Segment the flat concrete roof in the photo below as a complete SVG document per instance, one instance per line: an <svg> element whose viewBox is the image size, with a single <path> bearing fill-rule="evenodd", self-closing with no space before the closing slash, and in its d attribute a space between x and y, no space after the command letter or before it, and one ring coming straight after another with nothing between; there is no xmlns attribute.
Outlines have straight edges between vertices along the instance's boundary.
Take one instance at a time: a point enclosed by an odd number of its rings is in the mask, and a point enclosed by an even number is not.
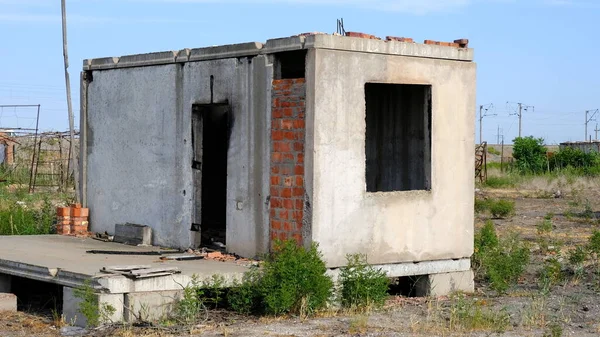
<svg viewBox="0 0 600 337"><path fill-rule="evenodd" d="M146 66L179 63L229 58L245 57L289 51L307 49L325 49L379 54L466 61L473 61L473 49L431 44L422 44L411 42L389 41L357 37L321 34L304 36L295 36L268 40L266 43L254 42L199 48L187 49L114 57L87 59L83 61L83 70L96 70Z"/></svg>
<svg viewBox="0 0 600 337"><path fill-rule="evenodd" d="M86 280L97 279L96 287L111 293L122 293L146 291L177 290L188 283L192 275L197 275L200 280L206 279L216 274L221 275L229 281L240 278L248 267L231 262L222 262L211 260L173 261L161 261L157 255L109 255L85 253L89 250L113 250L138 252L159 251L160 247L138 247L109 242L104 242L88 238L81 238L57 235L42 235L38 236L0 236L0 273L12 275L66 286L75 287L82 285ZM171 275L139 280L132 280L120 275L105 274L100 272L101 267L125 265L149 265L153 268L164 267L177 267L182 273Z"/></svg>

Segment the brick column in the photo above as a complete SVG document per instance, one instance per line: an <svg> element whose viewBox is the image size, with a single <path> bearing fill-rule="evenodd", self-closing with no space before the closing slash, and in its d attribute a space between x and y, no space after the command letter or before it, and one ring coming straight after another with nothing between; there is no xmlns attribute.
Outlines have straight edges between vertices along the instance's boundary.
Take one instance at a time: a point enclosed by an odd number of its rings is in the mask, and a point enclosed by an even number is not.
<svg viewBox="0 0 600 337"><path fill-rule="evenodd" d="M283 79L281 80L273 80L272 97L271 136L271 155L270 204L270 236L272 245L274 240L278 239L282 240L293 239L299 244L303 244L302 230L305 200L304 177L304 151L305 129L305 79Z"/></svg>

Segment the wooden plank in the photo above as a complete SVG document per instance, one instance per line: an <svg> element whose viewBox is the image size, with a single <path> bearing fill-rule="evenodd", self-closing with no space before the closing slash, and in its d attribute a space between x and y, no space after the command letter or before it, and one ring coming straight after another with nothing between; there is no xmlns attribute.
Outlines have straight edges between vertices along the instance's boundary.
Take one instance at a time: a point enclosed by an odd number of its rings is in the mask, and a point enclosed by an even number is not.
<svg viewBox="0 0 600 337"><path fill-rule="evenodd" d="M102 268L102 270L106 270L123 271L133 270L140 269L147 269L153 267L150 265L126 265L124 266L107 266Z"/></svg>
<svg viewBox="0 0 600 337"><path fill-rule="evenodd" d="M161 256L160 259L163 260L174 260L178 261L193 260L199 260L204 258L203 256L199 255L171 255L169 256Z"/></svg>
<svg viewBox="0 0 600 337"><path fill-rule="evenodd" d="M126 223L127 224L115 224L115 233L113 241L116 242L131 245L151 245L152 241L152 230L150 227L142 225Z"/></svg>
<svg viewBox="0 0 600 337"><path fill-rule="evenodd" d="M144 275L135 275L134 278L137 279L141 279L155 277L166 276L173 275L173 273L166 272L164 273L159 273Z"/></svg>
<svg viewBox="0 0 600 337"><path fill-rule="evenodd" d="M146 269L134 270L130 272L133 275L140 275L156 273L169 272L174 273L178 273L181 271L176 267L167 267L165 268L150 268Z"/></svg>

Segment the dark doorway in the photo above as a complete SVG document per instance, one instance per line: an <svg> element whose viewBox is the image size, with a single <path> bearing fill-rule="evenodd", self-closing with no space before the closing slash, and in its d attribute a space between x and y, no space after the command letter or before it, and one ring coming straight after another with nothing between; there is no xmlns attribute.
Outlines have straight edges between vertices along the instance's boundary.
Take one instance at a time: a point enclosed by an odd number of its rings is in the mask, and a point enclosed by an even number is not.
<svg viewBox="0 0 600 337"><path fill-rule="evenodd" d="M193 157L194 185L195 190L194 197L194 226L201 231L201 245L226 244L226 208L227 186L227 165L229 141L231 126L230 110L228 104L211 104L209 105L194 105L192 116L192 141L194 153Z"/></svg>

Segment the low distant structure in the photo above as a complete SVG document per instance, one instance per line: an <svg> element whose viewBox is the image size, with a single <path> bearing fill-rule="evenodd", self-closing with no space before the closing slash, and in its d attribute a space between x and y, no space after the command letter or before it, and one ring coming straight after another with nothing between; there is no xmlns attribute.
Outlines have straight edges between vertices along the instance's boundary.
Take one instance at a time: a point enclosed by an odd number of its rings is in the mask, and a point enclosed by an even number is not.
<svg viewBox="0 0 600 337"><path fill-rule="evenodd" d="M561 149L566 148L571 148L580 150L584 152L584 153L595 152L600 153L600 142L599 140L595 140L593 141L569 142L560 143L560 147Z"/></svg>

